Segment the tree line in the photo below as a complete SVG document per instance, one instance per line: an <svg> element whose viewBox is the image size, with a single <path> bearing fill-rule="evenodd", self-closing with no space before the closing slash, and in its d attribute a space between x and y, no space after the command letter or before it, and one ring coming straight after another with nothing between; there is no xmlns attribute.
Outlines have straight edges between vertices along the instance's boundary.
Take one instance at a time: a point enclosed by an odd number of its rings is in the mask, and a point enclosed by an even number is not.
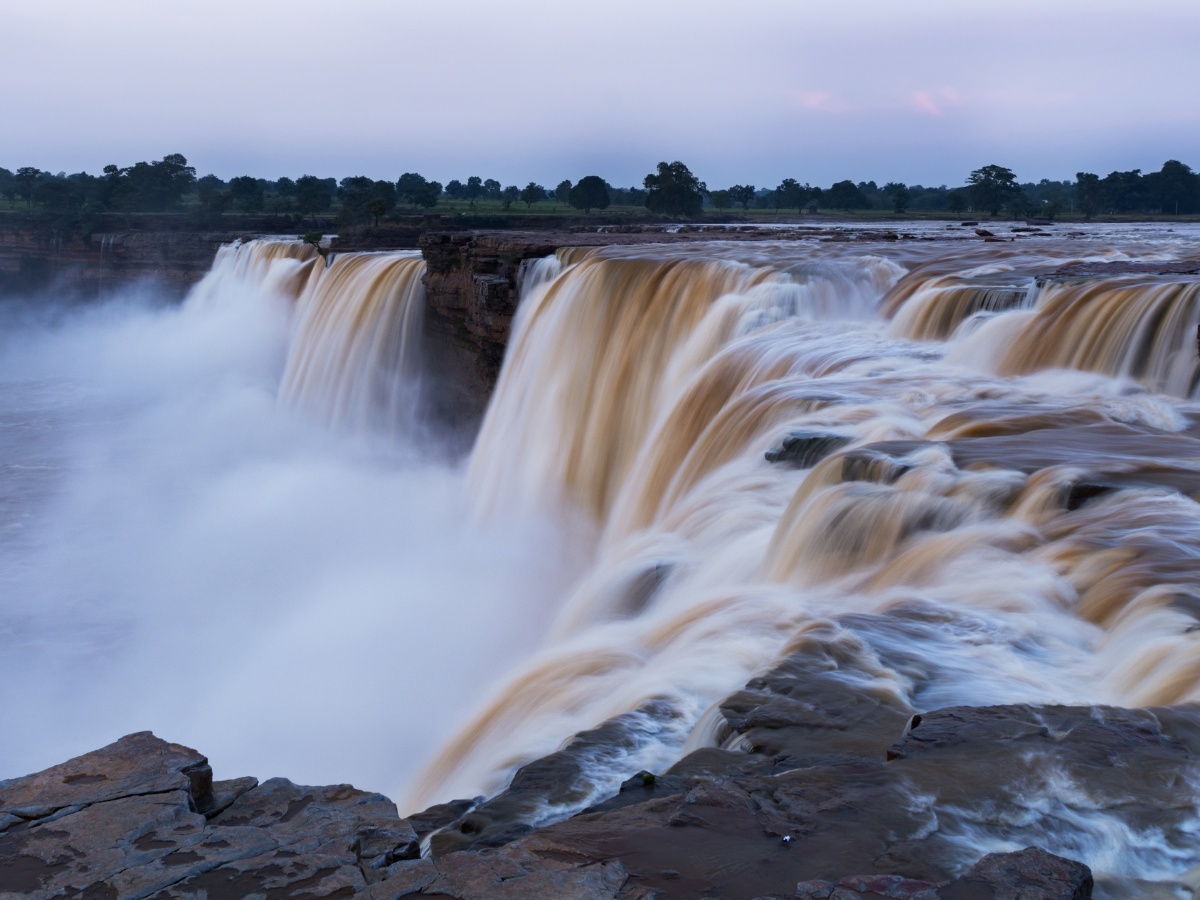
<svg viewBox="0 0 1200 900"><path fill-rule="evenodd" d="M824 188L786 177L774 189L741 183L712 191L681 162L660 162L639 187L616 188L599 175L586 175L574 183L566 178L550 189L530 180L523 188L476 175L442 184L411 171L392 181L353 176L339 179L309 175L271 180L245 175L224 180L212 174L199 176L182 154L170 154L157 161L139 162L127 167L106 166L100 175L52 173L33 167L0 168L0 195L12 204L67 220L99 213L172 213L187 210L214 219L228 213L288 215L294 222L332 215L340 227L375 222L405 210L432 210L445 201L455 201L472 209L487 200L507 210L520 203L527 209L549 201L588 213L614 207L643 207L653 213L674 217L697 217L704 209L791 212L887 210L900 214L918 211L1052 217L1066 211L1089 217L1099 214L1194 214L1200 211L1200 176L1182 162L1170 159L1156 172L1077 173L1075 180L1020 183L1012 170L993 164L972 171L958 188L842 180Z"/></svg>

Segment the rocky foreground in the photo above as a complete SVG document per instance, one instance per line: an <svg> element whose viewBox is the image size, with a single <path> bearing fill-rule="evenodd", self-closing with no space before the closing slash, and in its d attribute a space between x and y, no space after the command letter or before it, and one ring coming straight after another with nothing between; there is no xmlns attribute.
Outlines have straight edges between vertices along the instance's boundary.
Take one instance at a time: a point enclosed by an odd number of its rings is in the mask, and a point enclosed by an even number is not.
<svg viewBox="0 0 1200 900"><path fill-rule="evenodd" d="M735 749L698 749L664 773L636 773L614 796L570 818L541 827L531 811L560 803L580 773L590 746L611 741L621 725L615 720L519 770L508 789L493 799L451 802L402 819L390 799L347 786L305 787L283 779L215 781L203 755L143 732L34 775L0 783L0 897L145 898L523 898L895 898L901 900L1091 897L1094 879L1087 866L1037 848L1035 807L1057 824L1056 841L1072 841L1070 823L1103 812L1135 834L1158 834L1166 846L1186 838L1195 820L1194 775L1200 735L1195 708L1128 709L1012 706L945 709L916 714L893 695L841 679L838 666L864 650L832 631L814 634L778 666L723 703L721 710ZM1100 884L1106 896L1187 897L1196 884L1128 881ZM991 832L996 852L983 856L964 835ZM1087 839L1086 820L1074 839Z"/></svg>

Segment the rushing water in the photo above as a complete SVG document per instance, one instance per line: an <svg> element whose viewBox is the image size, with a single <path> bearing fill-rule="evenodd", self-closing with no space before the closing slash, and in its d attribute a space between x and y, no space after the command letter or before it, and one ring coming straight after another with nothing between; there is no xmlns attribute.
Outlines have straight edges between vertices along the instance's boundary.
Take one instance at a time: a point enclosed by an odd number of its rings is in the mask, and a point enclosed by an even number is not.
<svg viewBox="0 0 1200 900"><path fill-rule="evenodd" d="M34 768L145 726L209 751L220 771L347 781L406 794L405 807L501 790L517 765L557 749L569 736L625 713L630 740L599 752L572 796L537 813L547 819L579 809L640 768L662 769L690 750L727 740L713 706L780 657L835 631L862 650L843 671L914 709L1020 702L1148 706L1200 701L1200 596L1193 577L1200 550L1200 434L1197 281L1128 269L1091 277L1039 278L1063 266L1194 262L1195 232L1103 228L1003 243L943 239L872 243L803 241L720 242L565 251L529 266L503 371L466 471L416 452L422 262L410 254L346 255L326 267L300 244L257 243L224 249L208 278L179 310L130 301L55 318L15 321L0 347L5 463L1 504L6 667L0 727L36 736L27 746L0 749L0 776ZM1168 879L1200 861L1173 836L1139 834L1074 798L1075 818L1037 814L1005 839L1035 838L1113 872ZM977 851L999 845L985 825L964 823L960 839Z"/></svg>

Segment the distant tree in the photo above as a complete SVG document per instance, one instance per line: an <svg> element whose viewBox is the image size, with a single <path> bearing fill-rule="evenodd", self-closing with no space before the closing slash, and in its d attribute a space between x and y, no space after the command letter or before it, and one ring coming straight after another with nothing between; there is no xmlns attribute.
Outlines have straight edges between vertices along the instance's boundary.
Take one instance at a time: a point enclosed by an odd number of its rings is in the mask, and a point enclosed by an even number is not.
<svg viewBox="0 0 1200 900"><path fill-rule="evenodd" d="M967 183L973 207L979 210L987 210L991 216L997 215L1002 207L1013 199L1020 191L1013 172L1006 168L994 164L981 167L971 172L967 179Z"/></svg>
<svg viewBox="0 0 1200 900"><path fill-rule="evenodd" d="M852 209L869 209L871 205L864 192L851 180L844 180L833 185L825 195L825 200L828 206L848 211Z"/></svg>
<svg viewBox="0 0 1200 900"><path fill-rule="evenodd" d="M442 189L440 183L428 181L418 173L404 173L397 182L396 188L399 198L410 205L431 208L437 204Z"/></svg>
<svg viewBox="0 0 1200 900"><path fill-rule="evenodd" d="M1159 211L1169 214L1190 214L1200 209L1200 178L1185 164L1176 160L1170 160L1164 163L1160 171L1145 176L1147 191L1152 202Z"/></svg>
<svg viewBox="0 0 1200 900"><path fill-rule="evenodd" d="M728 192L732 201L741 204L743 210L748 210L750 202L754 201L755 193L755 187L748 184L746 185L735 185L729 188Z"/></svg>
<svg viewBox="0 0 1200 900"><path fill-rule="evenodd" d="M512 204L520 199L521 191L516 185L511 185L502 189L500 193L500 198L503 205L503 209L507 211L511 208Z"/></svg>
<svg viewBox="0 0 1200 900"><path fill-rule="evenodd" d="M882 191L889 196L892 204L893 211L898 214L902 214L906 212L911 201L911 195L906 185L898 182L890 182L884 185Z"/></svg>
<svg viewBox="0 0 1200 900"><path fill-rule="evenodd" d="M332 199L326 180L310 175L305 175L296 180L296 210L303 216L314 216L318 213L327 211L331 207Z"/></svg>
<svg viewBox="0 0 1200 900"><path fill-rule="evenodd" d="M556 203L561 204L568 204L570 192L572 187L572 181L565 179L555 187L553 194Z"/></svg>
<svg viewBox="0 0 1200 900"><path fill-rule="evenodd" d="M455 200L464 199L466 187L458 179L453 179L445 185L445 192L448 197Z"/></svg>
<svg viewBox="0 0 1200 900"><path fill-rule="evenodd" d="M63 177L54 177L44 172L42 177L35 183L33 190L33 201L48 214L66 220L76 216L82 208L85 200L85 193L80 184Z"/></svg>
<svg viewBox="0 0 1200 900"><path fill-rule="evenodd" d="M670 163L660 162L657 166L657 173L645 176L644 185L648 192L646 206L653 212L666 215L694 217L700 215L704 196L707 192L707 186L693 175L686 165L679 161Z"/></svg>
<svg viewBox="0 0 1200 900"><path fill-rule="evenodd" d="M725 210L730 208L733 202L732 189L725 189L712 192L710 196L713 207L719 210Z"/></svg>
<svg viewBox="0 0 1200 900"><path fill-rule="evenodd" d="M607 183L600 176L590 175L581 179L569 192L569 202L572 207L583 210L587 214L593 209L604 210L610 205L610 197Z"/></svg>
<svg viewBox="0 0 1200 900"><path fill-rule="evenodd" d="M484 197L491 200L499 200L502 196L502 187L500 182L494 179L486 179L482 185Z"/></svg>
<svg viewBox="0 0 1200 900"><path fill-rule="evenodd" d="M783 180L774 192L774 205L777 210L794 207L801 212L808 198L808 192L794 179L789 178Z"/></svg>
<svg viewBox="0 0 1200 900"><path fill-rule="evenodd" d="M16 201L16 183L14 173L6 168L0 167L0 196L2 196L10 202Z"/></svg>
<svg viewBox="0 0 1200 900"><path fill-rule="evenodd" d="M274 181L273 190L278 196L290 198L295 196L296 189L296 185L295 181L288 177L282 177Z"/></svg>
<svg viewBox="0 0 1200 900"><path fill-rule="evenodd" d="M641 188L635 186L626 189L626 200L629 205L634 206L645 207L648 196L648 192Z"/></svg>
<svg viewBox="0 0 1200 900"><path fill-rule="evenodd" d="M467 181L463 196L468 200L470 208L474 208L476 202L483 194L483 181L481 177L477 176L470 176Z"/></svg>
<svg viewBox="0 0 1200 900"><path fill-rule="evenodd" d="M233 202L240 211L250 214L261 212L265 203L264 193L256 178L249 176L241 176L230 179L229 188Z"/></svg>
<svg viewBox="0 0 1200 900"><path fill-rule="evenodd" d="M546 198L546 191L544 187L536 183L531 181L520 192L520 200L526 203L527 209L531 208L533 203L540 202Z"/></svg>
<svg viewBox="0 0 1200 900"><path fill-rule="evenodd" d="M947 192L946 197L946 206L951 212L960 213L964 212L968 207L968 196L966 190L961 188L957 188Z"/></svg>
<svg viewBox="0 0 1200 900"><path fill-rule="evenodd" d="M19 167L15 174L15 194L17 198L25 200L28 206L32 207L36 187L40 179L48 173L44 173L35 167Z"/></svg>
<svg viewBox="0 0 1200 900"><path fill-rule="evenodd" d="M380 218L388 212L389 207L386 201L383 197L377 195L371 197L365 202L364 207L365 211L372 216L374 226L378 226Z"/></svg>
<svg viewBox="0 0 1200 900"><path fill-rule="evenodd" d="M1106 206L1112 211L1125 212L1147 209L1150 205L1147 188L1140 169L1122 172L1115 171L1108 174L1101 182Z"/></svg>

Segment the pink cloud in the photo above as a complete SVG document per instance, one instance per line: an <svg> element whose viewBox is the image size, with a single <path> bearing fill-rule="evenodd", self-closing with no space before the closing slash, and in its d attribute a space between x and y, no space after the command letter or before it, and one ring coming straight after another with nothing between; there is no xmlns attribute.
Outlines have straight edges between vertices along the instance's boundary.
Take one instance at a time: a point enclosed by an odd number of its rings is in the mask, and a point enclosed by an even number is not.
<svg viewBox="0 0 1200 900"><path fill-rule="evenodd" d="M797 96L801 106L811 110L834 114L843 113L851 109L850 105L843 101L830 92L821 90L800 91Z"/></svg>
<svg viewBox="0 0 1200 900"><path fill-rule="evenodd" d="M948 109L961 104L961 98L957 91L952 88L945 87L934 89L925 89L913 91L908 98L910 107L917 111L930 116L941 117L945 115Z"/></svg>

